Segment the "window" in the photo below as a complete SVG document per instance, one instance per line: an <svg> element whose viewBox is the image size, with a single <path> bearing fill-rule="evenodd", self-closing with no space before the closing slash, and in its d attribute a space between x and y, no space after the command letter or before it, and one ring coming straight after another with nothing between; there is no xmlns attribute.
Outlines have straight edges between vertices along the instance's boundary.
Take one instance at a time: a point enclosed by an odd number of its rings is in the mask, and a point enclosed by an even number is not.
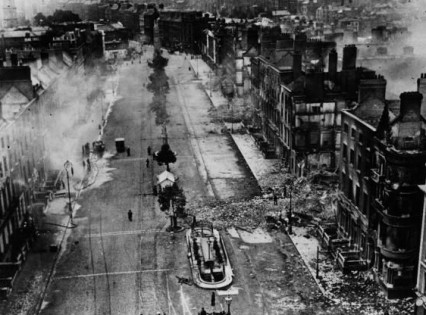
<svg viewBox="0 0 426 315"><path fill-rule="evenodd" d="M327 147L332 144L332 136L331 132L323 132L321 135L322 140L322 144L321 145L325 147Z"/></svg>
<svg viewBox="0 0 426 315"><path fill-rule="evenodd" d="M361 170L362 160L362 156L359 152L357 159L357 169L360 170Z"/></svg>
<svg viewBox="0 0 426 315"><path fill-rule="evenodd" d="M355 154L353 149L350 149L350 163L353 164L354 164L355 160L354 162L355 158Z"/></svg>
<svg viewBox="0 0 426 315"><path fill-rule="evenodd" d="M342 156L345 161L347 158L347 146L344 142L343 147L343 149Z"/></svg>
<svg viewBox="0 0 426 315"><path fill-rule="evenodd" d="M365 192L363 192L363 205L361 209L360 209L362 213L366 214L368 210L368 194Z"/></svg>
<svg viewBox="0 0 426 315"><path fill-rule="evenodd" d="M361 144L362 145L364 140L363 137L363 133L359 132L358 136L358 140L359 144Z"/></svg>
<svg viewBox="0 0 426 315"><path fill-rule="evenodd" d="M320 132L318 131L312 131L310 134L310 144L313 145L318 145L320 140Z"/></svg>
<svg viewBox="0 0 426 315"><path fill-rule="evenodd" d="M315 105L313 106L312 107L312 113L316 114L320 114L321 113L321 109L320 106Z"/></svg>
<svg viewBox="0 0 426 315"><path fill-rule="evenodd" d="M355 195L355 199L354 201L356 206L359 207L360 203L360 186L357 185L356 188Z"/></svg>
<svg viewBox="0 0 426 315"><path fill-rule="evenodd" d="M353 193L353 183L352 178L349 177L348 186L348 197L352 202L354 198Z"/></svg>
<svg viewBox="0 0 426 315"><path fill-rule="evenodd" d="M351 138L355 139L356 137L356 129L352 128L351 129Z"/></svg>
<svg viewBox="0 0 426 315"><path fill-rule="evenodd" d="M344 132L347 133L349 132L349 127L347 123L344 123Z"/></svg>
<svg viewBox="0 0 426 315"><path fill-rule="evenodd" d="M302 134L297 134L296 137L296 146L305 146L305 136Z"/></svg>

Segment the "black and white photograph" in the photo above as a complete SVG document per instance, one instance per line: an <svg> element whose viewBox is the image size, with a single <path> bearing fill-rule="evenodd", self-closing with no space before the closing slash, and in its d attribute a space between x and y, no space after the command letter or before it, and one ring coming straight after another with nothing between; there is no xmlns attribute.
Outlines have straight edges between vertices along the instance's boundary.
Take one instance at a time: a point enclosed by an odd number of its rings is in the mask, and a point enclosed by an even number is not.
<svg viewBox="0 0 426 315"><path fill-rule="evenodd" d="M0 0L0 315L426 315L426 0Z"/></svg>

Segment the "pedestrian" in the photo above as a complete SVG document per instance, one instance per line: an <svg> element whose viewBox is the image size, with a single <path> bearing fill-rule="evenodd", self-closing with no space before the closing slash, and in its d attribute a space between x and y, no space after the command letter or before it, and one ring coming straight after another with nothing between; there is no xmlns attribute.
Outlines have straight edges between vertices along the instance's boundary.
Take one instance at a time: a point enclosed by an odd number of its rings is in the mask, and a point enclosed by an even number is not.
<svg viewBox="0 0 426 315"><path fill-rule="evenodd" d="M132 221L132 218L133 214L131 210L129 210L128 213L128 220L131 221Z"/></svg>
<svg viewBox="0 0 426 315"><path fill-rule="evenodd" d="M277 200L278 202L278 198L276 194L274 193L273 197L274 203L274 205L277 205L278 204Z"/></svg>
<svg viewBox="0 0 426 315"><path fill-rule="evenodd" d="M202 308L200 314L201 315L207 315L207 313L204 308Z"/></svg>
<svg viewBox="0 0 426 315"><path fill-rule="evenodd" d="M146 160L146 167L149 168L149 163L150 165L149 159L148 157Z"/></svg>
<svg viewBox="0 0 426 315"><path fill-rule="evenodd" d="M130 147L127 147L127 156L130 156L131 155L130 151Z"/></svg>
<svg viewBox="0 0 426 315"><path fill-rule="evenodd" d="M147 151L148 155L151 155L151 148L152 147L148 146Z"/></svg>

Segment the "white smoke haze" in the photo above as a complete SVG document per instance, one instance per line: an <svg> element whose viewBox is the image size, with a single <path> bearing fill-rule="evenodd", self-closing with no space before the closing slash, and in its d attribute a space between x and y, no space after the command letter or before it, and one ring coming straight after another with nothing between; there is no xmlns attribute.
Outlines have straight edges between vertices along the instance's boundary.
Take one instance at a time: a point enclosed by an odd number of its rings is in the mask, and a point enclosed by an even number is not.
<svg viewBox="0 0 426 315"><path fill-rule="evenodd" d="M100 77L96 72L85 76L84 73L79 72L70 74L63 78L59 79L55 88L55 95L58 101L57 109L50 113L47 122L47 133L45 141L48 153L48 164L50 169L55 169L60 170L64 168L64 163L68 160L73 163L74 172L76 176L81 178L84 174L84 170L82 164L82 146L88 142L91 146L93 141L99 139L99 126L102 125L102 118L108 110L109 101L105 96L111 93L107 90L112 88L111 83Z"/></svg>

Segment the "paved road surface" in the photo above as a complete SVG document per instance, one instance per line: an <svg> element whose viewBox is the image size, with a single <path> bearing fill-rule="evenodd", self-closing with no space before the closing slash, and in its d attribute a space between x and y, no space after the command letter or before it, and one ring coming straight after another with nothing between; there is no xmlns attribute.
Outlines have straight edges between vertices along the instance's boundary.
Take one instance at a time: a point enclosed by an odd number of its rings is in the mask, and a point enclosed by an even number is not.
<svg viewBox="0 0 426 315"><path fill-rule="evenodd" d="M50 287L42 314L153 314L157 311L163 311L169 314L193 314L209 301L209 293L198 289L178 286L175 276L189 276L183 233L176 235L174 241L165 230L169 220L159 209L155 198L150 195L155 178L165 167L151 164L150 168L146 168L147 146L157 151L162 143L161 126L155 125L155 112L151 111L152 93L146 89L151 71L144 60L140 63L122 65L118 93L119 99L113 107L104 136L108 151L115 153L114 141L115 137L124 137L127 145L131 147L131 157L122 154L113 156L106 164L101 164L98 182L91 188L82 193L80 202L81 208L75 220L79 225L68 240L66 251L58 264L54 280ZM239 158L226 135L212 133L212 130L220 130L220 126L211 124L208 115L209 104L202 90L198 88L191 72L183 65L184 59L176 57L171 59L167 72L171 88L167 96L167 109L170 119L167 127L170 146L179 154L177 163L171 166L187 194L189 203L196 204L214 198L226 198L241 190L240 194L248 193L237 186L246 181L247 169L239 164ZM128 221L126 212L133 209L133 222Z"/></svg>

